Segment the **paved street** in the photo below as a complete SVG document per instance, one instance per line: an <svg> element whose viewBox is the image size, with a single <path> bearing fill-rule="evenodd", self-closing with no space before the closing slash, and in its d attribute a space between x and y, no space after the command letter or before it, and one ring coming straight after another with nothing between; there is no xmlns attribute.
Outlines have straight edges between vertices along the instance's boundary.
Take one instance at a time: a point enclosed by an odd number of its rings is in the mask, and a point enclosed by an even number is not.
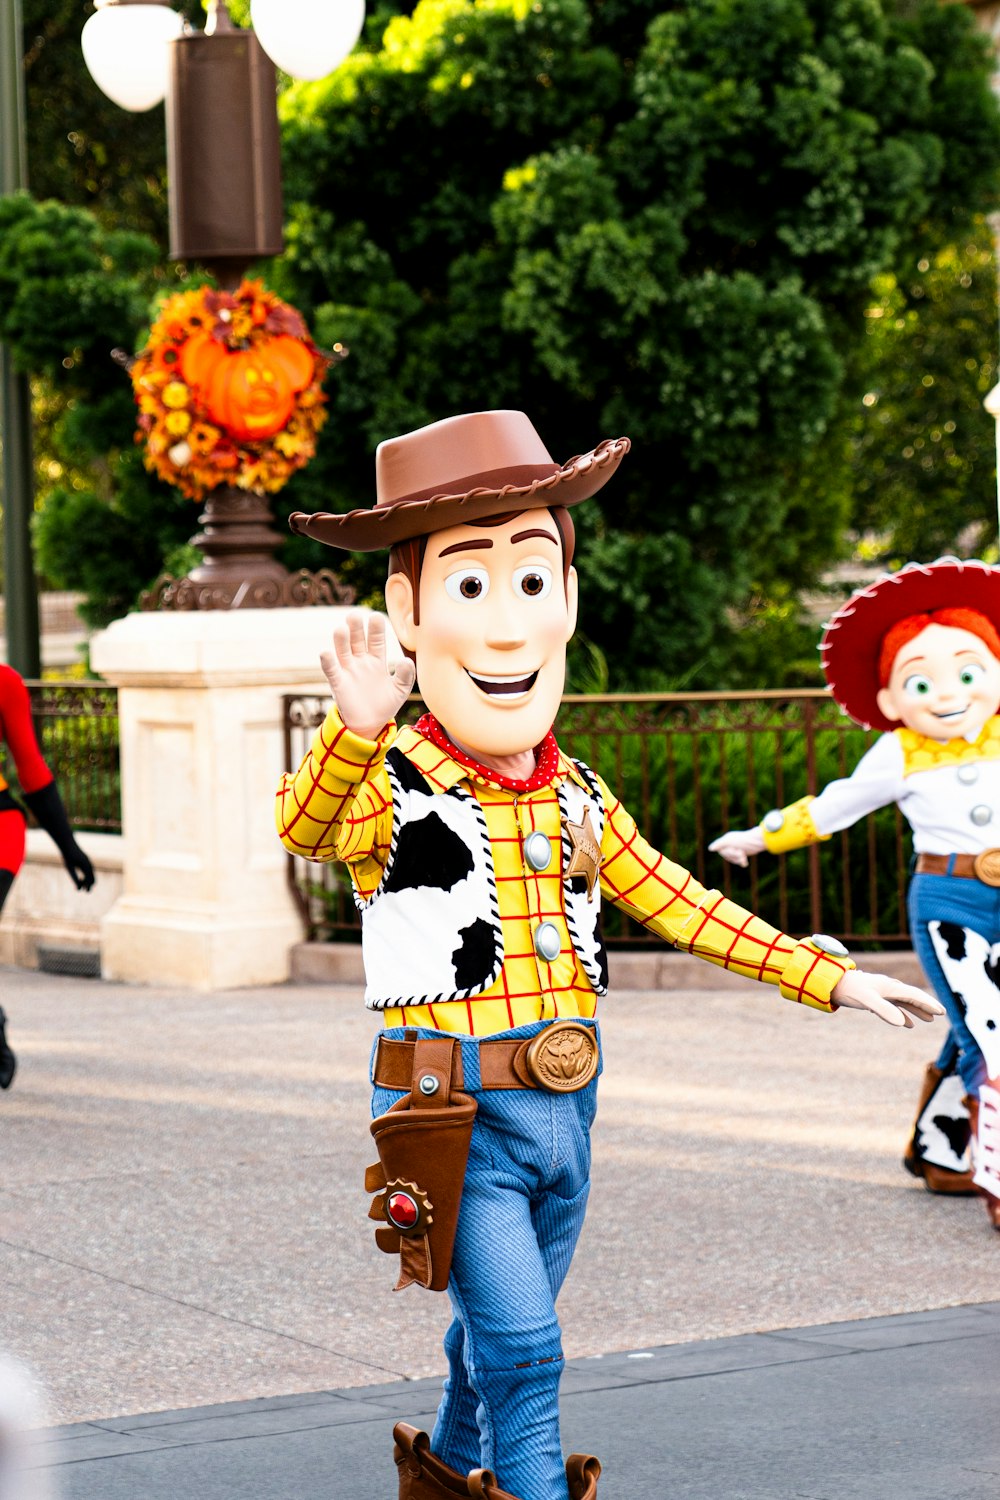
<svg viewBox="0 0 1000 1500"><path fill-rule="evenodd" d="M375 1024L354 988L303 984L207 996L0 969L0 993L22 1069L0 1105L4 1168L0 1197L0 1347L31 1367L45 1393L50 1424L104 1423L117 1433L137 1415L271 1400L253 1412L313 1409L319 1392L370 1412L383 1403L378 1386L439 1375L446 1301L415 1290L392 1296L392 1264L373 1247L360 1180L372 1150L367 1130L366 1061ZM858 1014L822 1015L793 1008L762 987L737 985L720 975L718 989L661 994L618 990L603 1006L606 1065L596 1130L593 1207L561 1304L567 1354L577 1370L614 1369L636 1393L624 1408L579 1393L580 1429L566 1440L586 1444L586 1401L618 1447L647 1437L660 1382L634 1378L637 1351L677 1362L665 1347L782 1331L782 1344L696 1345L711 1362L766 1349L769 1374L754 1399L777 1402L787 1445L803 1442L815 1398L826 1428L845 1378L843 1363L830 1364L809 1398L792 1395L798 1375L784 1356L802 1342L787 1331L996 1301L999 1245L978 1202L930 1197L898 1165L921 1072L940 1035L938 1026L901 1033ZM724 1442L737 1441L728 1414L699 1412L708 1388L686 1381L691 1406L671 1404L696 1469L712 1450L717 1419ZM730 1490L734 1494L842 1496L864 1491L801 1480L798 1488ZM364 1472L385 1441L354 1421L344 1427ZM245 1487L233 1474L224 1494L285 1496L288 1487ZM911 1397L936 1366L918 1359L904 1384ZM413 1416L432 1410L431 1386L413 1386ZM132 1493L110 1486L111 1464L100 1487L66 1490L67 1495ZM996 1327L996 1307L977 1314L975 1338ZM389 1485L331 1491L363 1500Z"/></svg>

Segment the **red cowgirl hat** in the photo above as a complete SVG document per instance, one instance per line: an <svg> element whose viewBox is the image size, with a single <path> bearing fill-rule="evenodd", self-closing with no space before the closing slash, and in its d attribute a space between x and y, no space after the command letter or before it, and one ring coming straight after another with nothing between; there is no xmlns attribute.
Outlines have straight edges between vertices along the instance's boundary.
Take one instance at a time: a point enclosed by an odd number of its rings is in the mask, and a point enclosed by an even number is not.
<svg viewBox="0 0 1000 1500"><path fill-rule="evenodd" d="M610 478L631 446L628 437L604 440L587 453L556 464L526 414L512 409L457 415L381 443L376 452L376 501L374 509L359 509L346 514L294 512L289 519L290 529L326 544L352 551L372 551L454 526L525 508L574 505L596 493Z"/></svg>
<svg viewBox="0 0 1000 1500"><path fill-rule="evenodd" d="M958 607L977 610L1000 631L1000 570L978 561L943 557L928 565L911 563L856 592L828 621L820 646L821 662L831 693L846 713L863 727L890 731L898 726L882 714L876 701L880 687L879 658L884 637L897 622L911 615Z"/></svg>

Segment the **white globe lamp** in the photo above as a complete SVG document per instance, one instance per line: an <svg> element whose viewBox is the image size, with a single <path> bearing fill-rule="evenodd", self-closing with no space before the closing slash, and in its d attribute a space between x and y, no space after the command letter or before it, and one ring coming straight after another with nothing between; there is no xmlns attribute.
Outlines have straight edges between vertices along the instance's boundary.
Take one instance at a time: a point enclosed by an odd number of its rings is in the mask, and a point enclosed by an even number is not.
<svg viewBox="0 0 1000 1500"><path fill-rule="evenodd" d="M363 27L365 15L365 0L251 0L251 16L253 27L263 48L280 69L298 79L309 80L325 77L339 66L354 48Z"/></svg>
<svg viewBox="0 0 1000 1500"><path fill-rule="evenodd" d="M83 27L81 43L85 61L95 82L110 99L124 109L134 112L146 111L164 100L167 91L168 69L167 43L180 35L184 25L183 17L171 9L166 0L94 0L98 8Z"/></svg>

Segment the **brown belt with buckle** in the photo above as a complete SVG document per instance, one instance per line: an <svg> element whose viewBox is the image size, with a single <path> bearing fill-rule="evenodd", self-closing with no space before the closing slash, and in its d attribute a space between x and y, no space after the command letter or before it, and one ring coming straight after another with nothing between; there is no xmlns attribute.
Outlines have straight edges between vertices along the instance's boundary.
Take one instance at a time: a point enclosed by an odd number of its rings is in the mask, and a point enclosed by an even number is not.
<svg viewBox="0 0 1000 1500"><path fill-rule="evenodd" d="M481 1088L486 1089L515 1089L538 1088L557 1093L578 1091L591 1082L598 1070L599 1052L596 1035L592 1029L575 1022L559 1020L528 1040L484 1039L478 1043ZM415 1039L395 1039L379 1036L374 1068L374 1083L378 1086L408 1091L412 1088ZM451 1087L461 1090L465 1088L460 1045L453 1048Z"/></svg>
<svg viewBox="0 0 1000 1500"><path fill-rule="evenodd" d="M1000 887L1000 848L989 848L975 855L961 853L953 855L918 854L914 871L919 874L924 873L950 875L963 878L974 878L991 887Z"/></svg>

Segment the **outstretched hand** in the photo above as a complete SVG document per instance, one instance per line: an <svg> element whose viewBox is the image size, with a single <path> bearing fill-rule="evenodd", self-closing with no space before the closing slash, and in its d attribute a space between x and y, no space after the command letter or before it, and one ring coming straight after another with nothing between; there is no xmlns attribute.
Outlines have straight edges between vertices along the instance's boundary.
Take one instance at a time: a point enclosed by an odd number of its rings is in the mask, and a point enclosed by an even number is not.
<svg viewBox="0 0 1000 1500"><path fill-rule="evenodd" d="M375 740L394 716L411 691L415 680L415 667L409 659L400 659L392 673L387 666L384 620L375 614L368 617L367 641L364 615L354 610L347 617L345 624L337 626L333 633L332 650L321 653L320 662L329 683L342 720L348 729L365 739Z"/></svg>
<svg viewBox="0 0 1000 1500"><path fill-rule="evenodd" d="M852 970L845 973L832 992L831 999L835 1006L869 1011L890 1025L911 1028L915 1019L928 1022L945 1013L943 1006L924 991L887 976L858 970Z"/></svg>
<svg viewBox="0 0 1000 1500"><path fill-rule="evenodd" d="M746 830L728 830L709 844L708 849L719 854L730 863L743 867L748 866L748 857L763 852L766 846L759 827Z"/></svg>

